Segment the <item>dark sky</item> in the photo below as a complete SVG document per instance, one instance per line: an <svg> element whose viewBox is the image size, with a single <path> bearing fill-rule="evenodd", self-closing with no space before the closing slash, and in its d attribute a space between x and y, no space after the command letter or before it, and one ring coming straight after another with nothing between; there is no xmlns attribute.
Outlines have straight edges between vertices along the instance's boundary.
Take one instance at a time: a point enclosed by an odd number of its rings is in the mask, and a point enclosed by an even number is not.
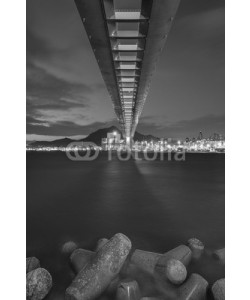
<svg viewBox="0 0 250 300"><path fill-rule="evenodd" d="M77 10L73 0L27 0L27 139L32 140L50 139L63 136L85 135L99 128L117 124L110 99L102 78ZM200 129L206 137L214 132L224 133L224 112L225 108L224 73L224 67L225 0L182 0L164 49L158 63L149 94L137 130L146 134L153 134L160 137L176 137L181 138L197 136Z"/></svg>

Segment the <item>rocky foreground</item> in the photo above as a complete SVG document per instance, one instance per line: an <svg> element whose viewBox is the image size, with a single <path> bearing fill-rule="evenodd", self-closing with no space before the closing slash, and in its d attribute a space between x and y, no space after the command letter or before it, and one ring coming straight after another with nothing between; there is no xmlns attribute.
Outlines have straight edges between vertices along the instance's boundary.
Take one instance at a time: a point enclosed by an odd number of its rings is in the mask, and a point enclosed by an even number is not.
<svg viewBox="0 0 250 300"><path fill-rule="evenodd" d="M225 299L225 278L218 279L210 288L208 283L201 275L193 273L190 275L188 267L192 259L198 261L204 250L204 244L197 239L193 238L188 240L187 245L181 245L163 254L149 252L137 249L132 251L132 244L128 237L119 232L110 239L100 239L97 244L95 251L78 248L74 242L68 242L62 247L62 252L69 257L71 265L76 275L71 284L65 291L65 300L88 300L97 299L102 295L111 297L108 299L123 300L197 300L206 299L208 294L212 296L215 300L221 300ZM40 267L40 263L38 259L34 257L30 257L26 259L26 298L29 300L39 300L44 299L52 287L52 277L48 271ZM221 264L225 264L225 249L219 249L213 253L214 258L219 260ZM152 294L152 289L145 287L146 286L155 285L157 293ZM144 287L142 292L141 286L140 274L144 274L143 280Z"/></svg>

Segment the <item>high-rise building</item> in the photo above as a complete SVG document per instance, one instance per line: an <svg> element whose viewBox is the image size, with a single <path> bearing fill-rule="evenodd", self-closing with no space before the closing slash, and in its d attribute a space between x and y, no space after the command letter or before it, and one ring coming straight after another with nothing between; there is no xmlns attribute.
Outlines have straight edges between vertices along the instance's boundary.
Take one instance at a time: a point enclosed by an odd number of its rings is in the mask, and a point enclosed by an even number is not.
<svg viewBox="0 0 250 300"><path fill-rule="evenodd" d="M118 132L114 131L114 132L107 133L107 138L103 138L102 141L102 147L104 150L117 149L120 145L122 142L121 138L121 134Z"/></svg>
<svg viewBox="0 0 250 300"><path fill-rule="evenodd" d="M202 140L203 139L203 135L201 131L200 131L198 136L198 140Z"/></svg>
<svg viewBox="0 0 250 300"><path fill-rule="evenodd" d="M120 133L119 133L115 131L114 132L108 133L107 134L107 140L108 144L118 144L120 141L121 137Z"/></svg>
<svg viewBox="0 0 250 300"><path fill-rule="evenodd" d="M214 141L219 141L220 139L220 135L218 133L214 133L211 137L211 140Z"/></svg>

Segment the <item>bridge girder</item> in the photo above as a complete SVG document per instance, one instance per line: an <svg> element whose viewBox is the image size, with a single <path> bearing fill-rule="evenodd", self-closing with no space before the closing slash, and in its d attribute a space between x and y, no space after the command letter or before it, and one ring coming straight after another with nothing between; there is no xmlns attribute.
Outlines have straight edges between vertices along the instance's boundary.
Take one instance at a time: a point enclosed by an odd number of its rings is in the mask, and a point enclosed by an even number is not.
<svg viewBox="0 0 250 300"><path fill-rule="evenodd" d="M179 6L180 0L135 0L131 1L123 0L75 0L76 5L94 53L105 83L113 103L113 107L125 138L133 138L145 102L149 91L151 80L156 68L156 64L166 42L168 34L172 25L174 17Z"/></svg>

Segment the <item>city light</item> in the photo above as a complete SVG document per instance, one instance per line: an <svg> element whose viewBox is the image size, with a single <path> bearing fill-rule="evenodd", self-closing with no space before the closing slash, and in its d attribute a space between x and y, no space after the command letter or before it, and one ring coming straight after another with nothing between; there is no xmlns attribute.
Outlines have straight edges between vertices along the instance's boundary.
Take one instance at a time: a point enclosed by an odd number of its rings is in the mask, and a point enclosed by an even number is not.
<svg viewBox="0 0 250 300"><path fill-rule="evenodd" d="M223 137L215 134L211 137L207 139L203 138L202 134L200 132L198 138L186 139L185 141L170 139L158 139L147 141L138 141L134 140L130 141L130 138L122 139L120 134L111 136L107 136L107 138L102 139L102 150L114 150L118 151L122 150L126 150L127 144L131 145L131 151L141 151L164 152L179 152L183 151L188 152L198 152L206 153L221 152L225 152L225 142ZM126 121L131 118L125 117Z"/></svg>
<svg viewBox="0 0 250 300"><path fill-rule="evenodd" d="M200 139L201 134L197 139L193 138L191 139L187 138L185 141L172 139L173 138L165 138L150 140L151 141L145 140L140 141L132 140L128 135L124 140L120 133L116 131L107 134L107 137L101 140L101 146L91 144L90 146L86 145L80 146L74 146L74 150L84 151L91 150L101 150L106 151L110 150L119 151L123 150L126 151L128 144L132 151L137 151L168 152L179 152L183 151L193 153L191 152L200 153L212 153L225 152L225 142L224 137L217 134L215 134L209 138L204 138ZM59 147L51 146L34 146L30 145L27 145L26 150L29 151L46 151L50 152L55 151L64 151L62 152L72 151L72 147L63 146ZM130 120L131 117L126 116L124 120Z"/></svg>

